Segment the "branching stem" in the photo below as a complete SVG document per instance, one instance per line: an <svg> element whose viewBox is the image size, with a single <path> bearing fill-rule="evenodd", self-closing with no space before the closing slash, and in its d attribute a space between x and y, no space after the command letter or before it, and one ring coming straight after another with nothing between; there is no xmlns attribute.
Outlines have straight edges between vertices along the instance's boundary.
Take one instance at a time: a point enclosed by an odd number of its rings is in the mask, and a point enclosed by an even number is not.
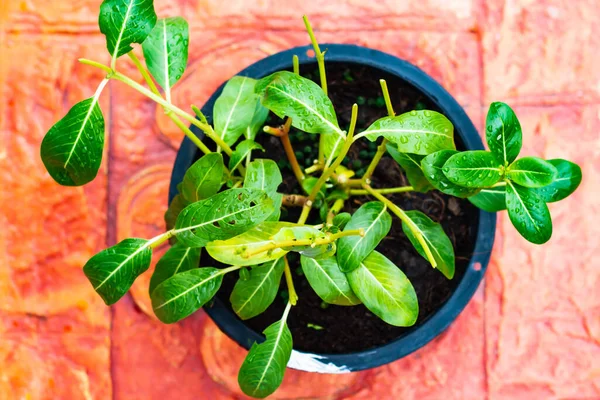
<svg viewBox="0 0 600 400"><path fill-rule="evenodd" d="M414 188L411 186L405 186L401 187L390 188L376 189L372 189L375 191L381 194L387 194L402 193L407 192L414 191ZM349 194L357 196L358 195L366 195L370 193L366 190L362 189L350 189Z"/></svg>
<svg viewBox="0 0 600 400"><path fill-rule="evenodd" d="M291 271L288 260L287 261L287 256L283 256L285 266L284 268L284 272L288 289L289 299L289 303L293 306L295 306L297 302L298 298L293 282Z"/></svg>

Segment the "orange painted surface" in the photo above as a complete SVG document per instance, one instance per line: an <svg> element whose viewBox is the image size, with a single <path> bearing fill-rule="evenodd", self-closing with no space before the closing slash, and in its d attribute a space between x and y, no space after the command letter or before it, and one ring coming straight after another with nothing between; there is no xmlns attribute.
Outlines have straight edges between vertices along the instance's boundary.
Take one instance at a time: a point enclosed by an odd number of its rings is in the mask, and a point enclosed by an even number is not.
<svg viewBox="0 0 600 400"><path fill-rule="evenodd" d="M480 131L489 101L500 100L513 104L525 131L524 154L572 159L582 165L584 180L577 193L565 202L550 205L555 227L552 240L542 248L527 243L516 234L505 214L500 214L497 241L485 282L459 319L438 339L409 357L378 369L341 376L317 375L288 370L284 383L273 399L600 399L600 268L598 242L600 231L600 83L600 9L597 0L414 0L403 1L215 0L155 0L160 16L184 15L190 22L192 39L189 69L174 93L174 101L182 107L203 103L224 80L261 57L308 41L300 17L303 12L311 17L320 41L354 43L373 47L410 60L437 79L463 104ZM0 399L242 399L235 378L244 353L202 313L173 326L162 325L150 315L145 289L149 274L144 275L126 298L110 309L93 293L80 268L93 253L127 236L151 237L161 230L171 164L182 136L155 106L128 88L112 82L100 101L106 117L109 142L103 167L96 181L84 188L59 188L45 172L38 153L43 133L77 101L91 96L102 74L76 63L80 56L107 62L108 57L96 24L99 0L1 0L0 5L0 265ZM119 62L126 73L134 74L133 66L125 60Z"/></svg>

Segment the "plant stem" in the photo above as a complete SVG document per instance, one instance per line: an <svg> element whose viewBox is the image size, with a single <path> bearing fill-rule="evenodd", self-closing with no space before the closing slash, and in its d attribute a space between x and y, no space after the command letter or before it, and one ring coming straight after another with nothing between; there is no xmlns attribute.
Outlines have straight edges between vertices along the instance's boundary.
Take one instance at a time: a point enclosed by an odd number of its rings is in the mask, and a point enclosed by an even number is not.
<svg viewBox="0 0 600 400"><path fill-rule="evenodd" d="M414 191L414 188L411 186L404 186L402 187L389 188L377 189L372 189L375 191L381 194L390 194L407 192ZM366 190L362 189L351 189L349 192L350 195L366 195L370 193Z"/></svg>
<svg viewBox="0 0 600 400"><path fill-rule="evenodd" d="M108 72L109 73L108 78L120 81L131 87L162 106L166 109L176 114L202 130L206 135L208 137L224 150L227 155L231 155L232 151L230 147L220 138L215 133L212 127L209 125L200 121L193 116L187 113L176 106L166 101L160 96L145 88L141 85L130 78L118 72L112 70L108 67L96 62L84 59L80 59L80 62L100 68Z"/></svg>
<svg viewBox="0 0 600 400"><path fill-rule="evenodd" d="M386 205L402 222L406 224L421 245L425 252L426 257L433 267L436 268L437 264L429 247L419 228L416 225L406 214L403 210L381 194L372 188L367 184L363 184L363 188L371 195Z"/></svg>
<svg viewBox="0 0 600 400"><path fill-rule="evenodd" d="M343 207L345 202L345 200L341 199L337 199L332 206L328 213L327 218L327 222L326 220L327 225L331 226L335 217Z"/></svg>
<svg viewBox="0 0 600 400"><path fill-rule="evenodd" d="M304 15L303 19L313 47L318 65L321 85L323 92L328 96L328 90L327 83L325 66L324 61L324 53L321 52L320 48L315 36L311 25L306 15ZM319 149L318 164L324 164L324 135L321 133L319 141Z"/></svg>
<svg viewBox="0 0 600 400"><path fill-rule="evenodd" d="M305 173L308 174L312 174L312 173L322 169L323 165L318 163L313 165L312 166L305 169Z"/></svg>
<svg viewBox="0 0 600 400"><path fill-rule="evenodd" d="M204 154L208 154L212 152L181 120L181 119L165 108L166 115L184 132L184 133ZM150 74L140 61L133 51L129 51L128 55L135 65L152 92L156 95L160 96L160 93ZM167 100L168 103L172 104L170 100Z"/></svg>
<svg viewBox="0 0 600 400"><path fill-rule="evenodd" d="M300 75L299 68L299 59L297 55L293 55L293 70L294 74L299 75Z"/></svg>
<svg viewBox="0 0 600 400"><path fill-rule="evenodd" d="M505 182L498 182L490 187L493 187L491 188L496 187L502 187L506 186L507 183Z"/></svg>
<svg viewBox="0 0 600 400"><path fill-rule="evenodd" d="M289 131L291 127L292 119L288 117L285 122L284 126L282 127L281 132L280 139L284 148L286 155L298 182L301 186L305 178L301 168L298 162L292 145L289 138Z"/></svg>
<svg viewBox="0 0 600 400"><path fill-rule="evenodd" d="M243 254L243 258L250 258L259 254L262 253L279 248L295 247L302 246L310 246L314 244L316 246L328 244L333 242L341 237L350 236L355 236L357 235L364 236L364 229L358 229L356 230L352 230L340 232L333 234L328 234L325 238L292 240L277 241L273 241L270 243L256 248L251 251Z"/></svg>
<svg viewBox="0 0 600 400"><path fill-rule="evenodd" d="M370 178L375 170L386 150L386 146L388 142L384 137L382 141L378 147L376 153L368 167L362 179L364 183L370 184ZM393 117L395 115L389 94L389 92L386 81L381 78L380 82L386 106L388 112L388 116Z"/></svg>
<svg viewBox="0 0 600 400"><path fill-rule="evenodd" d="M288 302L285 309L283 314L282 317L281 321L286 321L290 311L292 305L290 301L288 301Z"/></svg>
<svg viewBox="0 0 600 400"><path fill-rule="evenodd" d="M283 256L285 266L284 269L285 276L288 289L289 299L289 303L293 306L295 306L297 302L298 298L293 282L291 271L288 260L287 261L287 256Z"/></svg>
<svg viewBox="0 0 600 400"><path fill-rule="evenodd" d="M357 104L353 104L351 120L349 131L345 143L336 159L323 173L313 188L305 205L303 208L302 213L297 223L301 225L306 222L313 203L322 186L329 178L341 163L346 155L351 146L356 124L358 112L358 108Z"/></svg>
<svg viewBox="0 0 600 400"><path fill-rule="evenodd" d="M306 203L307 199L307 197L305 196L293 194L283 195L282 205L286 207L302 206Z"/></svg>
<svg viewBox="0 0 600 400"><path fill-rule="evenodd" d="M174 236L174 229L172 229L162 234L157 236L150 240L149 240L147 245L152 249L153 249L159 246L167 241Z"/></svg>

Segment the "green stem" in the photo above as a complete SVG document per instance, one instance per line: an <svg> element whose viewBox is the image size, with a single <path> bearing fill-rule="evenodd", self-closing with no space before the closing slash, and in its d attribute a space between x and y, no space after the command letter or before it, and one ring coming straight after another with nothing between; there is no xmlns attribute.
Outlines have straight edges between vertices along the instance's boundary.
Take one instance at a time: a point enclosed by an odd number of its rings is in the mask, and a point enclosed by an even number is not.
<svg viewBox="0 0 600 400"><path fill-rule="evenodd" d="M407 192L414 191L414 188L411 186L405 186L401 187L390 188L376 189L372 189L375 191L381 194L387 194L402 193ZM350 195L366 195L370 193L366 190L362 189L351 189L349 192Z"/></svg>
<svg viewBox="0 0 600 400"><path fill-rule="evenodd" d="M355 130L358 112L358 108L357 104L354 104L352 110L351 122L348 134L345 142L338 156L331 166L328 167L323 173L313 188L299 218L298 223L301 225L305 223L311 209L313 203L322 186L340 165L350 148Z"/></svg>
<svg viewBox="0 0 600 400"><path fill-rule="evenodd" d="M436 268L437 264L429 247L419 228L416 225L406 214L403 210L381 194L366 184L363 184L363 188L371 195L383 203L409 228L425 251L426 257L433 267Z"/></svg>
<svg viewBox="0 0 600 400"><path fill-rule="evenodd" d="M293 282L291 271L288 260L287 261L287 256L283 256L285 266L284 269L285 276L288 289L289 299L289 304L295 306L297 302L298 298ZM286 307L286 315L288 311ZM284 313L284 317L288 317L285 315Z"/></svg>
<svg viewBox="0 0 600 400"><path fill-rule="evenodd" d="M343 208L345 201L344 199L337 199L332 206L328 213L327 218L327 222L326 220L327 225L331 226L335 217L340 211Z"/></svg>
<svg viewBox="0 0 600 400"><path fill-rule="evenodd" d="M293 70L294 74L299 75L300 75L299 68L299 59L297 55L293 55Z"/></svg>
<svg viewBox="0 0 600 400"><path fill-rule="evenodd" d="M368 167L362 179L365 183L370 184L370 178L375 170L386 150L386 146L388 142L384 137L380 145L379 145L376 153ZM380 82L386 106L388 112L388 116L393 117L395 115L389 94L389 92L386 81L381 78Z"/></svg>
<svg viewBox="0 0 600 400"><path fill-rule="evenodd" d="M200 121L193 116L187 113L176 106L168 102L160 96L147 89L130 78L99 63L90 60L80 59L80 62L97 67L109 72L108 78L120 81L131 87L162 106L166 109L172 112L186 120L200 129L212 140L225 151L226 155L231 155L232 149L220 138L216 135L212 127L209 125Z"/></svg>
<svg viewBox="0 0 600 400"><path fill-rule="evenodd" d="M243 254L243 258L250 258L257 255L274 249L283 248L303 246L310 246L314 244L315 246L324 245L331 243L342 237L349 236L358 236L356 235L364 236L364 229L351 230L335 233L337 234L328 234L325 238L292 240L276 241L272 241L265 245L256 248L251 251L248 251Z"/></svg>
<svg viewBox="0 0 600 400"><path fill-rule="evenodd" d="M174 236L174 230L172 229L162 234L157 236L150 240L149 241L147 245L152 249L156 248L170 239Z"/></svg>
<svg viewBox="0 0 600 400"><path fill-rule="evenodd" d="M313 47L318 65L320 77L321 86L324 93L328 96L328 90L327 83L325 66L324 61L324 53L321 52L320 48L315 36L311 25L306 15L304 15L303 19ZM323 164L325 160L324 153L324 139L325 135L321 134L319 140L319 148L318 163Z"/></svg>

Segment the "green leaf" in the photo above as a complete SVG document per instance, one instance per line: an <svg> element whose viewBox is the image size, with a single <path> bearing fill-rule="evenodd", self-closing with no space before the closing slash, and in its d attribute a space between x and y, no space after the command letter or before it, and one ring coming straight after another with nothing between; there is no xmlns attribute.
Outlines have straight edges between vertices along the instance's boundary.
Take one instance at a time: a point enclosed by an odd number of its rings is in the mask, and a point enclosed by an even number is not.
<svg viewBox="0 0 600 400"><path fill-rule="evenodd" d="M515 160L521 150L522 142L522 132L520 124L513 110L507 104L499 102L495 102L490 105L486 120L486 135L488 146L491 151L505 167Z"/></svg>
<svg viewBox="0 0 600 400"><path fill-rule="evenodd" d="M442 170L445 175L452 183L469 188L482 188L494 185L500 180L503 172L503 168L493 154L487 151L478 150L474 151L467 151L456 154L450 157L443 166Z"/></svg>
<svg viewBox="0 0 600 400"><path fill-rule="evenodd" d="M324 146L325 152L328 156L328 164L338 154L342 147L346 137L345 133L340 129L332 103L319 85L307 79L287 71L280 71L259 80L254 91L260 96L263 105L281 118L286 117L292 117L292 126L298 129L309 133L326 135Z"/></svg>
<svg viewBox="0 0 600 400"><path fill-rule="evenodd" d="M188 57L189 31L188 24L186 20L180 17L173 17L171 18L159 19L150 34L143 43L142 47L147 67L160 86L164 88L167 93L182 76L187 65Z"/></svg>
<svg viewBox="0 0 600 400"><path fill-rule="evenodd" d="M258 149L264 151L264 148L253 140L248 139L243 141L238 144L235 150L230 157L229 162L229 168L232 173L246 158L250 154L252 150L256 150Z"/></svg>
<svg viewBox="0 0 600 400"><path fill-rule="evenodd" d="M281 228L279 232L273 236L273 240L280 242L287 241L309 240L309 241L313 242L317 239L322 239L326 237L325 233L313 227L307 226L294 226ZM318 258L331 257L335 252L336 247L334 242L321 245L316 245L295 245L287 247L283 247L283 250L298 252L298 253L307 257Z"/></svg>
<svg viewBox="0 0 600 400"><path fill-rule="evenodd" d="M182 210L190 204L187 200L184 199L183 195L177 194L170 203L169 207L165 213L164 217L166 225L167 230L173 229L175 227L176 221L178 217Z"/></svg>
<svg viewBox="0 0 600 400"><path fill-rule="evenodd" d="M425 176L435 188L443 193L457 197L463 198L475 195L480 190L478 189L468 188L454 184L447 178L442 169L447 160L459 152L454 150L442 150L426 156L421 162L421 165Z"/></svg>
<svg viewBox="0 0 600 400"><path fill-rule="evenodd" d="M497 212L506 209L506 200L505 202L506 195L505 186L495 187L482 189L479 193L467 199L477 207L485 211L490 212Z"/></svg>
<svg viewBox="0 0 600 400"><path fill-rule="evenodd" d="M181 189L181 193L186 200L191 203L200 200L208 198L216 194L220 188L224 171L224 165L222 155L218 153L210 153L205 155L195 162L186 172L183 179Z"/></svg>
<svg viewBox="0 0 600 400"><path fill-rule="evenodd" d="M140 44L144 42L155 26L157 19L153 4L153 0L104 0L100 7L99 23L100 31L106 36L107 44L107 48L114 60L134 49L130 46L134 43Z"/></svg>
<svg viewBox="0 0 600 400"><path fill-rule="evenodd" d="M335 216L332 222L333 226L335 226L342 230L352 218L351 214L346 212L344 212Z"/></svg>
<svg viewBox="0 0 600 400"><path fill-rule="evenodd" d="M408 181L415 191L425 193L434 187L431 184L425 176L421 164L421 160L426 156L399 152L395 146L391 143L387 145L387 151L392 157L402 168L405 171Z"/></svg>
<svg viewBox="0 0 600 400"><path fill-rule="evenodd" d="M283 320L278 321L266 328L263 332L267 339L261 344L254 343L250 349L240 369L238 376L238 382L240 387L245 394L257 398L265 398L274 392L281 385L287 364L291 356L293 343L291 333L285 321L285 316Z"/></svg>
<svg viewBox="0 0 600 400"><path fill-rule="evenodd" d="M231 294L230 299L234 311L243 321L254 317L264 312L274 300L278 291L281 278L284 271L284 262L282 257L257 266L253 267L248 280L238 280Z"/></svg>
<svg viewBox="0 0 600 400"><path fill-rule="evenodd" d="M128 238L113 246L100 252L92 257L83 267L83 272L91 283L94 289L101 297L107 305L112 305L125 295L132 285L137 277L148 269L150 265L152 254L149 241L142 239L132 238Z"/></svg>
<svg viewBox="0 0 600 400"><path fill-rule="evenodd" d="M256 107L257 97L254 91L256 80L248 77L238 76L234 76L225 85L222 93L218 98L215 103L213 111L213 117L215 130L218 136L224 140L229 146L233 145L242 135L246 133L248 128L252 123L253 118Z"/></svg>
<svg viewBox="0 0 600 400"><path fill-rule="evenodd" d="M406 214L414 223L426 242L437 264L437 268L449 279L453 278L455 271L455 260L453 247L450 240L439 223L436 223L420 211L407 211ZM409 227L403 221L402 229L419 254L427 260L427 256L423 248Z"/></svg>
<svg viewBox="0 0 600 400"><path fill-rule="evenodd" d="M224 271L210 267L204 267L191 270L174 275L161 283L154 290L151 295L152 306L155 314L162 323L173 323L187 317L196 311L210 300L216 293L220 287L222 282Z"/></svg>
<svg viewBox="0 0 600 400"><path fill-rule="evenodd" d="M95 96L74 105L63 119L59 121L48 131L41 144L41 158L48 172L57 183L66 186L81 186L93 180L96 176L100 168L104 143L104 131L105 125L103 115L98 103L100 93L104 85L102 83Z"/></svg>
<svg viewBox="0 0 600 400"><path fill-rule="evenodd" d="M167 279L179 273L198 268L201 254L201 249L197 248L192 248L186 247L180 244L175 244L161 257L156 266L149 284L149 293L151 294L158 285Z"/></svg>
<svg viewBox="0 0 600 400"><path fill-rule="evenodd" d="M526 188L513 183L507 180L506 191L506 203L510 220L520 234L531 243L542 244L548 241L552 234L552 222L550 213L547 206L535 189Z"/></svg>
<svg viewBox="0 0 600 400"><path fill-rule="evenodd" d="M338 239L337 244L338 249L337 254L337 260L342 272L349 272L359 267L361 262L374 250L379 243L388 233L391 227L392 219L388 213L385 205L381 202L373 201L364 204L353 214L351 219L345 226L344 231L355 230L360 228L364 229L364 236L346 236Z"/></svg>
<svg viewBox="0 0 600 400"><path fill-rule="evenodd" d="M246 139L255 140L258 132L261 131L269 114L269 110L262 105L259 98L257 99L254 113L251 122L245 130L244 135Z"/></svg>
<svg viewBox="0 0 600 400"><path fill-rule="evenodd" d="M517 160L507 168L507 177L514 182L522 186L532 188L537 188L548 185L553 182L556 177L558 172L554 165L540 158L534 157L524 157Z"/></svg>
<svg viewBox="0 0 600 400"><path fill-rule="evenodd" d="M277 189L282 182L282 176L278 166L277 166L276 162L270 159L256 159L249 164L245 175L244 188L263 190L271 197L276 193Z"/></svg>
<svg viewBox="0 0 600 400"><path fill-rule="evenodd" d="M346 275L354 293L368 309L388 324L402 327L411 326L416 322L419 311L417 298L414 288L403 272L387 258L374 250L368 257L363 260L359 267Z"/></svg>
<svg viewBox="0 0 600 400"><path fill-rule="evenodd" d="M246 251L250 252L256 249L271 243L273 236L279 232L282 228L294 226L294 224L287 222L264 222L253 229L227 240L215 240L207 244L206 248L211 257L222 263L232 265L253 265L265 263L271 260L280 258L288 252L282 249L276 249L260 253L250 258L244 258L243 255Z"/></svg>
<svg viewBox="0 0 600 400"><path fill-rule="evenodd" d="M453 124L443 115L433 111L422 110L420 111L413 111L393 117L384 117L374 122L363 134L371 141L376 141L381 135L392 143L396 144L399 152L423 155L427 155L442 150L449 149L454 150L455 146L453 136Z"/></svg>
<svg viewBox="0 0 600 400"><path fill-rule="evenodd" d="M317 260L317 259L301 256L301 263L303 272L311 286L322 300L330 304L334 304L342 306L348 306L360 304L360 301L353 292L346 276L339 268L337 261L335 257L330 257Z"/></svg>
<svg viewBox="0 0 600 400"><path fill-rule="evenodd" d="M225 240L245 232L260 224L274 211L273 202L264 191L253 189L230 189L219 193L207 199L192 203L183 210L177 219L174 232L177 239L187 247L203 247L209 242L215 240Z"/></svg>
<svg viewBox="0 0 600 400"><path fill-rule="evenodd" d="M273 200L274 211L273 212L266 220L267 221L279 221L281 214L281 210L283 198L283 195L279 193L275 193L271 195L271 199Z"/></svg>
<svg viewBox="0 0 600 400"><path fill-rule="evenodd" d="M542 200L548 203L561 200L567 197L575 191L581 182L582 178L582 173L581 169L578 165L566 160L560 159L547 160L551 164L557 169L558 173L556 177L552 183L537 190L536 191L540 196Z"/></svg>

